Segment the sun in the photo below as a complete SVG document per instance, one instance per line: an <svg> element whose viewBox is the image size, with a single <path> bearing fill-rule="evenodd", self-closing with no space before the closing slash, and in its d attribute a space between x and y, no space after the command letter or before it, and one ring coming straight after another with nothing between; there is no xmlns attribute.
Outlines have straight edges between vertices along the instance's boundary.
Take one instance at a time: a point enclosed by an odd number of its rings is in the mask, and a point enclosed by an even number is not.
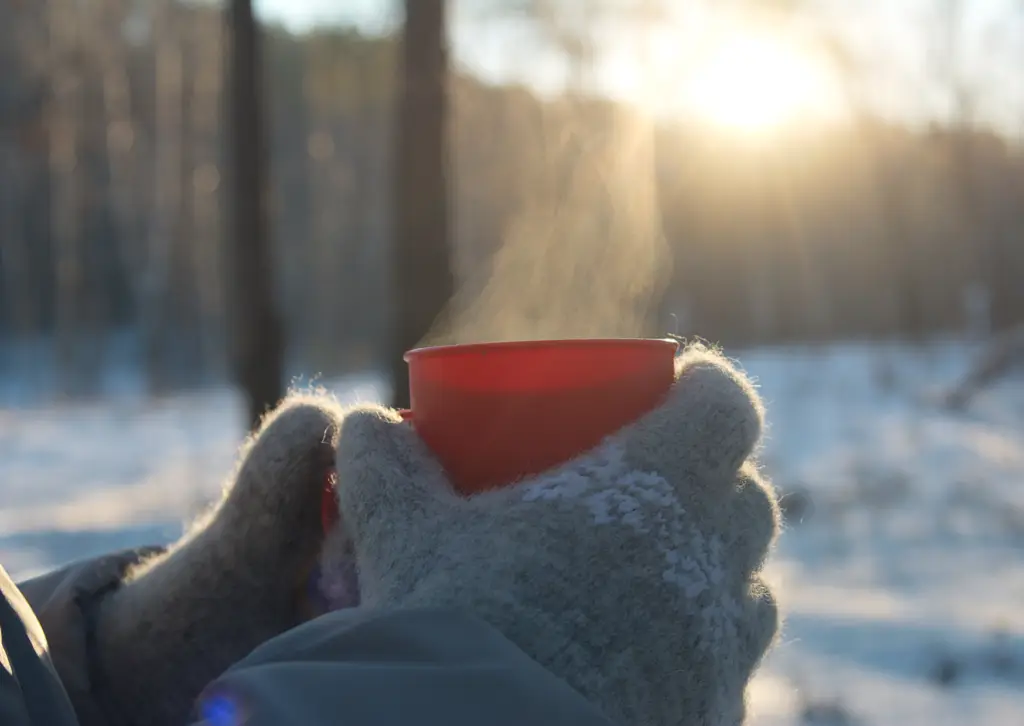
<svg viewBox="0 0 1024 726"><path fill-rule="evenodd" d="M810 55L779 39L751 34L736 35L716 46L698 62L691 77L687 104L697 116L713 125L744 134L768 132L801 117L818 114L827 91L827 84L818 62Z"/></svg>

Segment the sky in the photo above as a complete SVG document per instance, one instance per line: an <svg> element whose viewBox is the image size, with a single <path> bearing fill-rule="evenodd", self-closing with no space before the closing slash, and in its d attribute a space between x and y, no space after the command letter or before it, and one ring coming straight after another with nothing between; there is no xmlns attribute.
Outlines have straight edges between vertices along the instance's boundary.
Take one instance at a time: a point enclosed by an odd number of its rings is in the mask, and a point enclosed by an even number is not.
<svg viewBox="0 0 1024 726"><path fill-rule="evenodd" d="M860 58L869 80L864 86L872 107L886 115L922 123L948 113L948 87L935 82L934 48L941 38L940 8L961 4L964 21L958 36L959 71L977 91L978 117L1015 135L1024 123L1024 44L1024 0L807 0L814 9L816 22L838 30ZM492 81L521 80L542 90L554 91L560 88L566 73L559 57L545 52L540 40L512 24L486 17L484 0L452 0L450 31L455 62ZM400 17L397 0L255 0L261 17L300 32L321 23L345 23L376 33L394 26ZM658 61L662 106L656 110L685 110L689 97L682 91L685 61L682 49L699 47L731 22L699 10L700 0L678 0L675 8L690 8L651 47ZM619 44L600 73L602 85L613 94L628 97L637 89L636 45ZM842 91L829 65L816 49L811 64L818 76L830 78L815 85L823 116L843 108Z"/></svg>

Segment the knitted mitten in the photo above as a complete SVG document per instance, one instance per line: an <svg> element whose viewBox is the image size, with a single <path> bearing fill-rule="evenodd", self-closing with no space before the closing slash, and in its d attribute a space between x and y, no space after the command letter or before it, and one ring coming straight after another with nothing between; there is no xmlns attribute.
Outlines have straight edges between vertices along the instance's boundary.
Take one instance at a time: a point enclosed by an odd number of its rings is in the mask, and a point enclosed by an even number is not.
<svg viewBox="0 0 1024 726"><path fill-rule="evenodd" d="M236 472L229 480L220 501L170 550L133 568L122 585L100 602L96 625L97 661L94 665L93 694L111 722L166 726L183 726L188 720L195 698L212 679L259 644L299 623L305 614L301 611L303 579L317 560L322 543L321 506L323 485L332 463L342 409L330 397L292 397L264 420L258 433L243 447Z"/></svg>
<svg viewBox="0 0 1024 726"><path fill-rule="evenodd" d="M778 530L777 499L749 461L762 429L762 407L749 382L717 355L693 349L679 359L675 386L661 407L612 436L594 450L562 466L509 487L464 498L453 492L442 469L411 427L392 411L368 406L348 413L342 424L337 453L339 510L354 545L362 607L384 609L439 607L466 610L491 623L526 652L603 709L611 719L630 726L735 725L743 721L745 685L777 632L777 606L758 574Z"/></svg>

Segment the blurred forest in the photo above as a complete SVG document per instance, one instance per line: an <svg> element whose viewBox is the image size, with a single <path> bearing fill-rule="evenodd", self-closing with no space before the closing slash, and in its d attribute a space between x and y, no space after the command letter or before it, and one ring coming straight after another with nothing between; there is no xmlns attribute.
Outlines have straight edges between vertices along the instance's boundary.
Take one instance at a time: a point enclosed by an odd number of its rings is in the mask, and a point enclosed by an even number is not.
<svg viewBox="0 0 1024 726"><path fill-rule="evenodd" d="M0 333L5 351L50 340L66 393L88 394L111 357L136 355L154 391L198 385L227 376L225 273L226 160L225 25L222 9L202 3L119 0L0 0L0 290ZM679 333L736 345L860 338L922 338L951 333L985 334L1024 322L1024 158L1021 146L961 114L917 128L881 119L860 106L851 81L849 122L781 133L773 144L745 147L685 118L659 120L653 134L658 219L673 260L649 327ZM353 29L325 27L301 34L264 28L271 223L276 299L287 333L287 359L329 375L389 362L394 307L392 163L400 49L396 36L363 36ZM452 250L456 277L468 281L487 266L532 196L571 176L580 156L600 147L635 109L584 91L543 96L523 86L492 86L457 68L448 79ZM3 355L0 365L17 366L15 356Z"/></svg>

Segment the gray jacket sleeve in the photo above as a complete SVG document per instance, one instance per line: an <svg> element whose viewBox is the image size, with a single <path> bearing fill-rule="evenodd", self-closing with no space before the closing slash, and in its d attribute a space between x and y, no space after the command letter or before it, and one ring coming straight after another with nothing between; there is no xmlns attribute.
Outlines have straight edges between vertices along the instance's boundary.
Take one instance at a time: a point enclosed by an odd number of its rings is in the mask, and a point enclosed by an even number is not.
<svg viewBox="0 0 1024 726"><path fill-rule="evenodd" d="M4 570L0 566L0 724L7 726L77 726L77 721L69 699L52 665L44 632L28 603Z"/></svg>
<svg viewBox="0 0 1024 726"><path fill-rule="evenodd" d="M118 588L127 568L144 558L160 552L157 546L122 551L78 561L36 578L18 583L18 588L32 610L45 635L49 660L56 672L82 726L110 726L124 721L111 699L104 672L100 668L97 653L99 649L93 620L98 606L105 596Z"/></svg>
<svg viewBox="0 0 1024 726"><path fill-rule="evenodd" d="M415 610L373 614L352 610L336 612L309 622L260 646L207 688L197 705L201 726L326 726L342 723L352 726L521 726L528 723L538 726L611 726L611 722L588 701L528 657L491 626L473 617L450 611Z"/></svg>

